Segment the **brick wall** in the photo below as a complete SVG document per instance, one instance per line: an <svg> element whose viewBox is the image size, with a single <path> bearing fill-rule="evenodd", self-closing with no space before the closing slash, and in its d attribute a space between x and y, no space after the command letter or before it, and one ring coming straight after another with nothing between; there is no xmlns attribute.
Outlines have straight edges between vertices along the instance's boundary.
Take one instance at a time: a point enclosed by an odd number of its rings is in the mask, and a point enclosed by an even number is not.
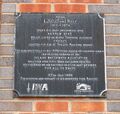
<svg viewBox="0 0 120 114"><path fill-rule="evenodd" d="M56 114L120 114L120 0L1 0L0 5L2 1L1 10L1 18L0 23L1 21L0 42L0 114ZM14 63L14 31L15 23L14 12L17 12L15 11L20 12L82 12L86 13L95 12L104 13L105 15L106 25L105 23L106 28L105 33L106 37L107 61L107 85L108 89L107 98L13 98L13 91L14 69L13 71Z"/></svg>

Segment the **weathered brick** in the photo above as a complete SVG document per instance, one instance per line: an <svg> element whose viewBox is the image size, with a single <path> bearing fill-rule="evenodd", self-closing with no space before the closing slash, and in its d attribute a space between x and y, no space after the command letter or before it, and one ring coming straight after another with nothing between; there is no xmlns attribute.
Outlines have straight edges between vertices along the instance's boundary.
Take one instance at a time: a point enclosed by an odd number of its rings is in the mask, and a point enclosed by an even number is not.
<svg viewBox="0 0 120 114"><path fill-rule="evenodd" d="M12 46L0 46L0 55L12 55L14 52L14 47Z"/></svg>
<svg viewBox="0 0 120 114"><path fill-rule="evenodd" d="M117 25L107 25L106 28L106 34L120 34L120 26L116 24Z"/></svg>
<svg viewBox="0 0 120 114"><path fill-rule="evenodd" d="M36 3L62 3L60 2L64 3L68 1L67 0L32 0Z"/></svg>
<svg viewBox="0 0 120 114"><path fill-rule="evenodd" d="M6 14L2 14L1 17L1 22L4 23L15 23L15 16L14 15Z"/></svg>
<svg viewBox="0 0 120 114"><path fill-rule="evenodd" d="M113 79L115 80L111 79L108 79L107 84L108 89L120 89L120 80Z"/></svg>
<svg viewBox="0 0 120 114"><path fill-rule="evenodd" d="M108 112L120 112L120 102L108 102L107 104L107 108Z"/></svg>
<svg viewBox="0 0 120 114"><path fill-rule="evenodd" d="M32 0L2 0L3 3L28 3L34 1Z"/></svg>
<svg viewBox="0 0 120 114"><path fill-rule="evenodd" d="M119 24L120 22L120 15L105 15L105 22L108 24Z"/></svg>
<svg viewBox="0 0 120 114"><path fill-rule="evenodd" d="M70 2L75 3L101 3L103 1L101 0L70 0Z"/></svg>
<svg viewBox="0 0 120 114"><path fill-rule="evenodd" d="M106 62L108 66L120 66L120 57L107 57L106 61L107 60Z"/></svg>
<svg viewBox="0 0 120 114"><path fill-rule="evenodd" d="M104 4L105 3L117 4L120 3L120 0L104 0Z"/></svg>
<svg viewBox="0 0 120 114"><path fill-rule="evenodd" d="M18 113L21 114L87 114L83 112L76 113L68 112L56 112L52 113L48 112L33 112L35 113L31 112L27 112L29 113ZM104 114L102 113L97 113L100 114ZM88 113L91 114L93 113ZM97 114L96 112L95 114Z"/></svg>
<svg viewBox="0 0 120 114"><path fill-rule="evenodd" d="M55 12L71 12L75 13L79 12L80 14L80 12L85 13L86 11L86 6L82 4L55 4Z"/></svg>
<svg viewBox="0 0 120 114"><path fill-rule="evenodd" d="M120 68L107 68L107 77L110 78L120 78Z"/></svg>
<svg viewBox="0 0 120 114"><path fill-rule="evenodd" d="M120 46L108 46L106 52L107 50L107 56L119 56L120 54Z"/></svg>
<svg viewBox="0 0 120 114"><path fill-rule="evenodd" d="M88 5L88 10L89 12L98 13L112 13L115 14L113 13L119 14L120 12L120 5Z"/></svg>
<svg viewBox="0 0 120 114"><path fill-rule="evenodd" d="M100 0L32 0L35 2L40 3L44 2L43 3L49 2L50 4L50 2L57 3L69 3L67 2L76 3L100 3L102 1Z"/></svg>
<svg viewBox="0 0 120 114"><path fill-rule="evenodd" d="M104 112L105 108L104 110L105 105L104 107L104 102L72 102L72 111L75 112Z"/></svg>
<svg viewBox="0 0 120 114"><path fill-rule="evenodd" d="M12 13L16 12L16 5L15 4L11 4L3 3L2 6L2 12L7 13Z"/></svg>
<svg viewBox="0 0 120 114"><path fill-rule="evenodd" d="M107 114L109 113L103 112L88 112L88 114Z"/></svg>
<svg viewBox="0 0 120 114"><path fill-rule="evenodd" d="M0 13L1 11L2 1L0 1Z"/></svg>
<svg viewBox="0 0 120 114"><path fill-rule="evenodd" d="M108 90L107 93L107 99L112 100L120 100L120 91L118 90L119 91L115 90Z"/></svg>
<svg viewBox="0 0 120 114"><path fill-rule="evenodd" d="M49 4L20 4L19 7L19 11L22 12L50 12L50 9L51 5Z"/></svg>
<svg viewBox="0 0 120 114"><path fill-rule="evenodd" d="M14 75L14 68L12 67L2 67L4 68L0 67L0 77L3 76L1 77L5 76L3 77L12 76Z"/></svg>
<svg viewBox="0 0 120 114"><path fill-rule="evenodd" d="M0 79L0 88L3 89L13 89L13 80Z"/></svg>
<svg viewBox="0 0 120 114"><path fill-rule="evenodd" d="M1 33L4 34L14 34L14 28L15 30L14 25L1 25Z"/></svg>
<svg viewBox="0 0 120 114"><path fill-rule="evenodd" d="M0 114L15 114L11 112L12 113L6 112L1 112Z"/></svg>
<svg viewBox="0 0 120 114"><path fill-rule="evenodd" d="M1 57L0 55L0 66L13 66L14 60L14 58L12 57Z"/></svg>
<svg viewBox="0 0 120 114"><path fill-rule="evenodd" d="M52 100L52 98L50 97L32 97L34 98L28 97L22 97L19 99L24 100L29 100L27 101L31 100L29 101L34 100L35 100L39 102L40 101L41 102L48 101L48 102ZM35 106L35 105L34 104L34 106ZM34 109L35 109L35 108L34 107Z"/></svg>
<svg viewBox="0 0 120 114"><path fill-rule="evenodd" d="M107 114L109 113L103 112L88 112L88 114ZM113 114L113 113L112 112L112 114ZM115 112L115 114L116 114L116 113Z"/></svg>
<svg viewBox="0 0 120 114"><path fill-rule="evenodd" d="M0 102L0 111L32 111L32 103L28 102Z"/></svg>
<svg viewBox="0 0 120 114"><path fill-rule="evenodd" d="M36 111L49 112L67 112L68 110L68 102L37 102L35 105L35 109Z"/></svg>
<svg viewBox="0 0 120 114"><path fill-rule="evenodd" d="M119 45L120 43L120 36L106 36L106 44L109 45L115 45L113 44Z"/></svg>
<svg viewBox="0 0 120 114"><path fill-rule="evenodd" d="M114 113L102 112L85 112L87 113L83 112L77 112L79 113L74 112L72 113L61 113L64 114L120 114L118 113L114 112L116 113L112 112ZM55 112L55 114L56 114L56 113Z"/></svg>
<svg viewBox="0 0 120 114"><path fill-rule="evenodd" d="M11 90L0 90L0 100L12 100L13 98L13 91Z"/></svg>
<svg viewBox="0 0 120 114"><path fill-rule="evenodd" d="M73 112L67 113L69 112L65 113L60 113L61 114L87 114L84 112ZM56 112L56 114L57 114L57 113ZM59 114L59 113L58 113L58 114Z"/></svg>
<svg viewBox="0 0 120 114"><path fill-rule="evenodd" d="M15 41L14 35L8 35L2 34L0 37L0 44L14 44L14 39Z"/></svg>
<svg viewBox="0 0 120 114"><path fill-rule="evenodd" d="M31 112L26 112L28 113L24 112L23 113L21 112L18 114L52 114L52 113L44 112L37 112L39 113L35 112L37 113L33 112L35 113ZM55 114L60 114L58 113L54 113ZM64 114L68 114L66 113L64 113ZM63 113L62 113L62 114L63 114Z"/></svg>

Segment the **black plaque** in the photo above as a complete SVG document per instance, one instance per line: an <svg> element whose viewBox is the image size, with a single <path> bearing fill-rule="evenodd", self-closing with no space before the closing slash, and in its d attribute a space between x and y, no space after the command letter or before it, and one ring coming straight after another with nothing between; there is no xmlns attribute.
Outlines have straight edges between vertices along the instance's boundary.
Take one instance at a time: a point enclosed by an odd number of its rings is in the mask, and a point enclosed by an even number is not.
<svg viewBox="0 0 120 114"><path fill-rule="evenodd" d="M83 96L90 97L102 97L104 92L106 91L105 76L105 48L104 43L105 45L104 38L104 19L102 14L81 14L77 13L73 14L69 13L20 13L22 14L17 14L16 19L16 25L15 60L15 81L14 88L19 97L23 97L27 96L34 97L45 96L58 97L62 96L71 97Z"/></svg>

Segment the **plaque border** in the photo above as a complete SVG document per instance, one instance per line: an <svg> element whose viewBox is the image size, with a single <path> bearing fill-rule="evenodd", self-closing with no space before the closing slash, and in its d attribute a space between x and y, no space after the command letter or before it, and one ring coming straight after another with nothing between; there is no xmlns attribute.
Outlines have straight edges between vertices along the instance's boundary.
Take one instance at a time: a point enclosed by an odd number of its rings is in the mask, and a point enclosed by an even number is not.
<svg viewBox="0 0 120 114"><path fill-rule="evenodd" d="M17 90L15 88L15 71L14 73L14 77L13 90L14 88L13 93L13 97L16 98L27 98L25 97L32 98L36 98L34 97L41 98L45 98L49 97L54 98L58 98L62 97L63 98L68 98L66 97L71 98L69 97L76 98L106 98L107 96L107 74L106 70L107 72L106 59L106 44L105 35L106 37L105 32L105 22L104 13L45 13L41 12L37 13L26 12L20 13L22 12L15 12L14 15L16 18L16 20L22 15L20 14L97 14L99 18L103 20L103 35L104 39L103 37L104 43L104 79L105 89L102 91L101 91L99 95L93 95L95 94L91 95L28 95L22 94ZM14 45L15 47L16 39L16 26L15 24L14 32L15 30L14 37ZM14 62L14 72L15 70L15 60ZM14 56L15 58L15 54L16 48L14 52ZM16 25L16 21L15 22Z"/></svg>

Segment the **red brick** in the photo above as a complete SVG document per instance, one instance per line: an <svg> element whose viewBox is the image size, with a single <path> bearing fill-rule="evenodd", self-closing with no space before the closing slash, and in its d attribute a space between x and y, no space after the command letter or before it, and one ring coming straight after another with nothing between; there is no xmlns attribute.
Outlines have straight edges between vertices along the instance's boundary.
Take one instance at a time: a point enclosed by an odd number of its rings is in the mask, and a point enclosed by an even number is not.
<svg viewBox="0 0 120 114"><path fill-rule="evenodd" d="M81 4L55 4L55 12L68 12L77 13L77 12L81 13L85 13L86 11L86 6Z"/></svg>
<svg viewBox="0 0 120 114"><path fill-rule="evenodd" d="M103 112L104 110L104 106L105 108L104 103L105 102L73 102L72 105L72 111L75 112L79 112L77 111L82 112Z"/></svg>
<svg viewBox="0 0 120 114"><path fill-rule="evenodd" d="M37 102L35 105L35 107L36 111L40 111L49 112L67 112L68 110L68 103L66 102Z"/></svg>
<svg viewBox="0 0 120 114"><path fill-rule="evenodd" d="M50 4L20 4L19 7L19 11L22 12L50 12Z"/></svg>
<svg viewBox="0 0 120 114"><path fill-rule="evenodd" d="M52 0L52 2L57 3L66 3L70 0Z"/></svg>

